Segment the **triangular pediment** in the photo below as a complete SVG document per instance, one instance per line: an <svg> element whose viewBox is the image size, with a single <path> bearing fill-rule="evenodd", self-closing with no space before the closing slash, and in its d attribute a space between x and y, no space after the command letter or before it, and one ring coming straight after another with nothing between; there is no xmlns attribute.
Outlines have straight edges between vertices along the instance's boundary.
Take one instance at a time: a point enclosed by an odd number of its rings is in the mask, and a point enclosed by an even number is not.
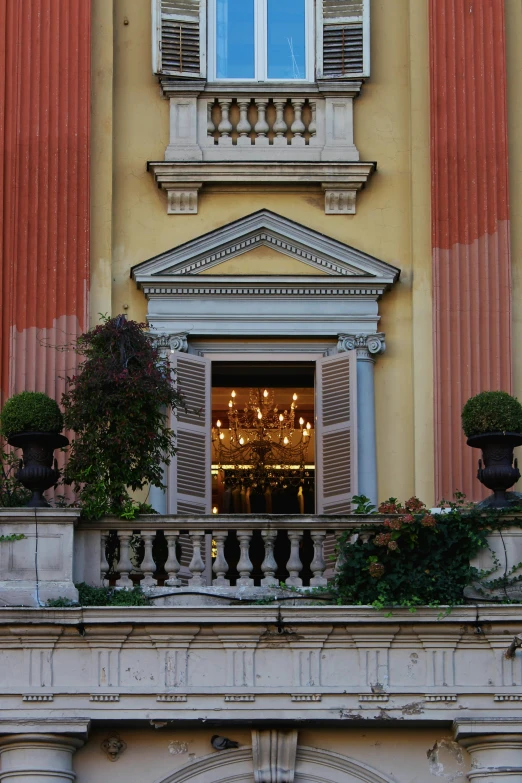
<svg viewBox="0 0 522 783"><path fill-rule="evenodd" d="M355 278L360 282L364 279L390 285L398 279L400 270L374 257L364 253L348 245L267 210L261 210L154 257L133 267L132 274L137 283L166 282L178 277L199 275L228 276L254 275L270 277L290 275L329 276Z"/></svg>

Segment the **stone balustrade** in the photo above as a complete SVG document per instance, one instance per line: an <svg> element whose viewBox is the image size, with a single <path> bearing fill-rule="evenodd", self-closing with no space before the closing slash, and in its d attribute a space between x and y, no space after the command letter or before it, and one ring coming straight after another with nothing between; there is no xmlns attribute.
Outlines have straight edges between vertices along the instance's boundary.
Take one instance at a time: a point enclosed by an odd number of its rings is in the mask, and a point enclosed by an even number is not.
<svg viewBox="0 0 522 783"><path fill-rule="evenodd" d="M272 97L237 97L229 96L204 100L207 118L207 145L228 148L235 146L248 149L252 147L281 149L292 148L292 154L298 149L320 143L317 134L317 100L308 98L281 95Z"/></svg>
<svg viewBox="0 0 522 783"><path fill-rule="evenodd" d="M346 532L361 524L360 517L258 517L254 516L186 517L145 516L133 521L106 519L95 525L82 524L75 534L81 550L92 554L78 558L86 564L88 574L78 575L90 583L128 587L138 584L145 588L230 588L262 591L268 588L326 587L338 564L336 560L336 541ZM99 550L98 573L94 574L92 553Z"/></svg>
<svg viewBox="0 0 522 783"><path fill-rule="evenodd" d="M353 125L353 101L359 92L362 83L336 81L292 86L292 92L281 91L281 84L236 84L232 86L206 84L201 81L182 82L167 80L161 83L163 94L170 102L170 133L164 161L149 161L148 167L160 187L168 192L167 209L170 214L196 214L198 210L198 194L202 187L209 185L225 188L257 184L265 186L275 182L301 188L321 188L324 193L326 214L355 214L356 193L363 188L376 167L375 162L362 162L354 142Z"/></svg>

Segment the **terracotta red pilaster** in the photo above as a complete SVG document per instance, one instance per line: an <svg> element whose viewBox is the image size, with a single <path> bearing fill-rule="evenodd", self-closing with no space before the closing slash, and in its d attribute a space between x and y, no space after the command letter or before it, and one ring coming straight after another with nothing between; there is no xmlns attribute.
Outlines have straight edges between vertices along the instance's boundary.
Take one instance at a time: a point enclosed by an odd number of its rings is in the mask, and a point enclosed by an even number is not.
<svg viewBox="0 0 522 783"><path fill-rule="evenodd" d="M504 0L429 0L430 46L433 295L436 499L449 498L457 488L473 500L484 496L475 476L478 452L467 447L461 430L460 417L462 406L471 395L483 390L502 389L510 392L512 384L511 335L511 286L509 217L505 37Z"/></svg>
<svg viewBox="0 0 522 783"><path fill-rule="evenodd" d="M59 401L63 388L62 377L76 366L74 353L54 349L74 340L87 326L89 270L89 156L91 0L3 0L0 4L0 392L2 399L24 389L45 391Z"/></svg>

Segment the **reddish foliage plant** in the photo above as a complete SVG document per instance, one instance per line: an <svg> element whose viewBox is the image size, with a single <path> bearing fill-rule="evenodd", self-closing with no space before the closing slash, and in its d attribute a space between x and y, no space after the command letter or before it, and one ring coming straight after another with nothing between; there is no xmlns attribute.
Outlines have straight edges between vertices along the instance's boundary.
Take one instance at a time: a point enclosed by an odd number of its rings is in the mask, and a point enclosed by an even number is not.
<svg viewBox="0 0 522 783"><path fill-rule="evenodd" d="M132 516L136 506L128 492L149 485L163 487L162 463L168 463L175 452L174 435L168 425L166 409L180 407L182 400L175 386L168 360L160 355L145 325L119 316L105 321L80 337L75 348L82 358L77 375L67 378L68 388L62 399L66 427L75 432L64 480L76 488L85 517L93 519L108 514Z"/></svg>

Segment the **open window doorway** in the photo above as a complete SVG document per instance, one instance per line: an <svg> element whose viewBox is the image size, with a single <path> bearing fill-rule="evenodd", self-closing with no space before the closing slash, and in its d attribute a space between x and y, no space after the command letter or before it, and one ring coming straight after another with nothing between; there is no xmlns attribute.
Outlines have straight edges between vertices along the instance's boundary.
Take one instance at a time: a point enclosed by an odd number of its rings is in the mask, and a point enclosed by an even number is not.
<svg viewBox="0 0 522 783"><path fill-rule="evenodd" d="M315 514L315 362L218 362L212 362L212 510L214 514Z"/></svg>

